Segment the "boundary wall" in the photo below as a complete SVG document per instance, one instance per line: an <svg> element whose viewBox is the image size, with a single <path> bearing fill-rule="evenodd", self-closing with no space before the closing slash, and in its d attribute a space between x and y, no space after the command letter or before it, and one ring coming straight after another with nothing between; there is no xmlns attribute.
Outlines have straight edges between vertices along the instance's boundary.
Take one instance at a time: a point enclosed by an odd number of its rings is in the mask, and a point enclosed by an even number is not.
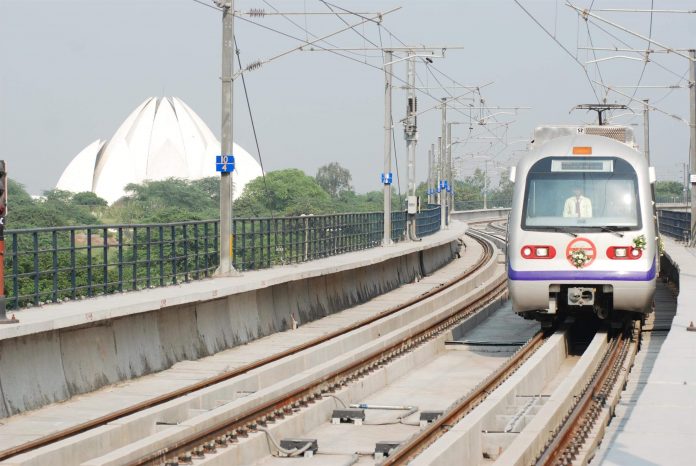
<svg viewBox="0 0 696 466"><path fill-rule="evenodd" d="M117 382L164 370L183 360L195 360L292 327L293 320L300 324L318 319L364 302L441 268L458 256L466 225L455 221L450 228L417 242L341 255L304 264L246 273L242 276L209 279L177 286L128 293L48 306L16 313L21 323L0 327L0 417L7 417L86 393Z"/></svg>

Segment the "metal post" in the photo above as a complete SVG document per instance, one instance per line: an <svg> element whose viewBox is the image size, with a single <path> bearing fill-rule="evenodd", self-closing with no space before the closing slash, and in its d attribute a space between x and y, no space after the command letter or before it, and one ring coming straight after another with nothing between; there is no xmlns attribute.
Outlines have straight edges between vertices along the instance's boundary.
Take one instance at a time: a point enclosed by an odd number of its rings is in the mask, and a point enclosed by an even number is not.
<svg viewBox="0 0 696 466"><path fill-rule="evenodd" d="M488 159L484 159L484 182L483 203L483 209L486 210L487 208L487 199L488 179L487 175L488 167Z"/></svg>
<svg viewBox="0 0 696 466"><path fill-rule="evenodd" d="M437 159L435 171L436 171L435 183L436 201L437 204L442 205L442 196L441 192L439 188L442 178L442 170L441 172L442 164L442 138L438 136L437 153Z"/></svg>
<svg viewBox="0 0 696 466"><path fill-rule="evenodd" d="M218 6L222 7L223 17L222 55L221 132L221 155L226 156L233 155L233 70L234 12L234 0L229 0L224 2L219 1ZM229 274L234 271L232 260L233 246L233 179L232 173L222 172L220 183L220 264L216 274L221 275Z"/></svg>
<svg viewBox="0 0 696 466"><path fill-rule="evenodd" d="M452 160L451 156L452 148L452 124L451 122L447 124L447 140L446 149L447 147L446 156L446 169L447 171L446 178L450 192L446 192L445 194L447 202L446 201L447 208L446 225L449 225L451 216L451 212L453 207L453 200L451 191L452 181Z"/></svg>
<svg viewBox="0 0 696 466"><path fill-rule="evenodd" d="M644 152L647 163L650 165L650 154L649 131L649 110L648 99L644 99L644 109L643 113L644 121Z"/></svg>
<svg viewBox="0 0 696 466"><path fill-rule="evenodd" d="M428 149L428 167L427 184L426 182L427 189L426 187L427 193L427 203L430 204L431 202L431 192L430 188L432 175L432 149Z"/></svg>
<svg viewBox="0 0 696 466"><path fill-rule="evenodd" d="M389 179L391 172L391 155L392 133L392 62L393 52L390 50L385 50L385 103L384 126L384 170L383 191L384 197L383 202L384 208L384 233L382 245L387 246L393 244L391 237L391 213L392 209L391 202L391 179Z"/></svg>
<svg viewBox="0 0 696 466"><path fill-rule="evenodd" d="M415 92L415 58L410 50L407 62L407 77L408 87L407 116L405 130L405 136L407 143L408 165L408 188L409 204L413 205L413 201L416 194L416 184L415 180L416 160L415 155L416 151L417 133L417 119L415 115L417 112L417 106ZM413 208L411 207L408 214L409 224L409 234L411 239L416 239L416 216Z"/></svg>
<svg viewBox="0 0 696 466"><path fill-rule="evenodd" d="M691 176L688 185L691 191L691 233L690 245L694 246L694 234L696 223L696 186L693 171L696 167L696 50L692 49L689 51L690 61L690 84L689 82L690 90L690 140L689 163Z"/></svg>
<svg viewBox="0 0 696 466"><path fill-rule="evenodd" d="M431 168L429 180L429 189L431 193L429 200L429 204L434 204L436 195L435 192L435 183L437 178L436 173L437 167L436 158L435 145L431 144L430 154L431 160Z"/></svg>
<svg viewBox="0 0 696 466"><path fill-rule="evenodd" d="M446 143L447 139L446 128L446 110L447 106L446 102L447 98L441 98L442 104L441 131L442 133L440 141L440 166L441 180L447 182L447 175L444 164L446 163ZM441 228L443 231L446 227L446 215L447 195L446 191L441 191L440 195L441 217Z"/></svg>
<svg viewBox="0 0 696 466"><path fill-rule="evenodd" d="M684 203L685 210L688 206L688 196L689 192L688 187L688 174L687 163L682 163L683 167L683 195L682 199Z"/></svg>

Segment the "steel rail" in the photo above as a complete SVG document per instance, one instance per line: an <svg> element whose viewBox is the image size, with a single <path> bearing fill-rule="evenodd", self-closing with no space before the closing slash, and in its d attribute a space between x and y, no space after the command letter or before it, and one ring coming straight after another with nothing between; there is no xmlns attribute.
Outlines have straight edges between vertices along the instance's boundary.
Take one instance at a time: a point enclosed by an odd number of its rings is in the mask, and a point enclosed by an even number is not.
<svg viewBox="0 0 696 466"><path fill-rule="evenodd" d="M223 421L203 431L181 440L175 444L152 453L128 464L130 466L155 465L163 464L166 458L187 458L191 452L201 454L214 451L214 445L225 447L230 441L235 442L238 435L245 437L259 425L274 421L276 417L281 417L292 412L290 406L304 406L322 398L322 394L335 391L346 384L366 375L404 353L457 324L503 294L507 288L505 277L501 277L493 286L475 301L468 304L454 313L437 321L424 330L386 348L381 348L348 365L322 377L238 415L234 418ZM473 237L484 246L483 263L492 257L493 247L481 239ZM448 287L460 280L450 280Z"/></svg>
<svg viewBox="0 0 696 466"><path fill-rule="evenodd" d="M606 393L611 387L618 374L618 370L627 355L630 341L623 332L614 341L602 363L595 373L591 382L556 435L535 463L539 466L547 466L558 464L566 457L570 449L579 447L584 440L577 442L579 434L585 424L592 421L594 417L590 415L593 407L602 406L606 397Z"/></svg>
<svg viewBox="0 0 696 466"><path fill-rule="evenodd" d="M419 454L428 446L447 431L449 426L453 426L481 402L515 371L544 343L544 333L540 331L533 337L487 379L469 394L460 400L446 412L413 437L393 451L379 466L389 466L406 464Z"/></svg>
<svg viewBox="0 0 696 466"><path fill-rule="evenodd" d="M478 261L465 271L446 282L422 294L367 318L296 346L193 384L99 417L53 433L49 435L0 451L0 461L40 448L44 447L99 427L147 409L154 407L239 376L284 358L288 357L352 331L356 330L391 315L443 291L451 287L470 276L490 259L493 253L493 247L484 240L471 236L482 245L484 249Z"/></svg>

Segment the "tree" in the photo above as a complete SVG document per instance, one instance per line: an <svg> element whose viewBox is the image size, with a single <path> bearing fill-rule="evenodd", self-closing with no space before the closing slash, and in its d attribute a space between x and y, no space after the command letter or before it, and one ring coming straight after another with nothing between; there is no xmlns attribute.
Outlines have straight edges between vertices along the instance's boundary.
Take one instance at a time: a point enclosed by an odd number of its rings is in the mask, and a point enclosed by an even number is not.
<svg viewBox="0 0 696 466"><path fill-rule="evenodd" d="M146 181L141 184L132 183L124 187L127 195L117 201L110 207L105 215L111 223L155 223L214 219L219 217L219 196L214 192L217 186L216 182L209 178L192 181L174 178L156 181Z"/></svg>
<svg viewBox="0 0 696 466"><path fill-rule="evenodd" d="M242 194L234 203L235 217L263 217L272 215L292 216L304 214L315 214L331 212L333 207L329 194L318 184L316 180L298 169L286 169L267 173L265 177L258 177L247 184Z"/></svg>
<svg viewBox="0 0 696 466"><path fill-rule="evenodd" d="M465 184L467 184L483 192L486 187L490 188L490 180L487 176L485 172L479 168L476 168L473 174L464 180Z"/></svg>
<svg viewBox="0 0 696 466"><path fill-rule="evenodd" d="M29 195L22 184L18 182L11 178L8 178L8 188L7 186L8 191L7 195L8 199L8 204L11 209L11 206L22 206L31 205L33 202L31 195Z"/></svg>
<svg viewBox="0 0 696 466"><path fill-rule="evenodd" d="M77 193L72 196L72 202L78 205L93 207L104 207L108 205L107 201L92 192L86 191L88 192L83 192Z"/></svg>
<svg viewBox="0 0 696 466"><path fill-rule="evenodd" d="M319 168L316 177L315 176L317 182L333 199L337 199L343 192L352 191L351 183L352 177L349 170L344 168L336 162L332 162Z"/></svg>
<svg viewBox="0 0 696 466"><path fill-rule="evenodd" d="M674 181L657 181L655 185L655 195L658 202L676 202L683 201L684 197L684 184Z"/></svg>
<svg viewBox="0 0 696 466"><path fill-rule="evenodd" d="M495 207L509 207L511 202L514 188L514 184L509 179L510 169L506 168L501 173L499 183L497 188L490 192L488 199L489 200L488 205Z"/></svg>

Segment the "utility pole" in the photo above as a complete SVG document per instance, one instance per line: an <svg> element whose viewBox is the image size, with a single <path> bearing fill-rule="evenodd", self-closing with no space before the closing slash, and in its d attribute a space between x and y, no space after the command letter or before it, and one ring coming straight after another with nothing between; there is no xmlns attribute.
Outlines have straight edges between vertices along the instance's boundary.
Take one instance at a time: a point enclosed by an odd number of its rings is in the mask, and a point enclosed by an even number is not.
<svg viewBox="0 0 696 466"><path fill-rule="evenodd" d="M447 98L441 98L442 103L441 106L441 132L442 134L440 140L440 182L438 186L438 191L440 192L439 201L441 209L441 228L442 230L446 229L447 192L443 190L447 182L447 176L444 165L446 162L446 147L447 135L446 120Z"/></svg>
<svg viewBox="0 0 696 466"><path fill-rule="evenodd" d="M484 182L483 203L483 209L487 211L487 200L488 180L488 175L487 177L488 169L488 159L484 159Z"/></svg>
<svg viewBox="0 0 696 466"><path fill-rule="evenodd" d="M427 184L426 182L427 188L427 203L430 204L431 202L431 190L432 168L432 150L430 147L428 150L428 167Z"/></svg>
<svg viewBox="0 0 696 466"><path fill-rule="evenodd" d="M644 99L644 109L643 113L644 121L644 152L647 163L650 165L650 154L649 131L649 108L648 99Z"/></svg>
<svg viewBox="0 0 696 466"><path fill-rule="evenodd" d="M438 139L437 150L438 148L437 157L437 161L435 169L436 176L435 177L435 190L434 194L436 203L440 205L442 204L442 199L440 187L442 176L441 170L442 164L442 138L438 135Z"/></svg>
<svg viewBox="0 0 696 466"><path fill-rule="evenodd" d="M453 208L452 177L452 159L451 155L452 151L452 124L451 122L447 124L447 150L446 154L447 158L446 163L446 168L447 172L446 176L447 184L446 189L447 209L446 224L449 225L451 217L451 212Z"/></svg>
<svg viewBox="0 0 696 466"><path fill-rule="evenodd" d="M234 42L234 0L215 0L216 4L222 9L223 17L222 52L222 68L221 79L222 83L221 104L221 156L226 159L233 154L233 70L234 64L233 60ZM217 275L227 275L234 272L232 260L234 238L233 233L233 172L222 172L220 182L220 262Z"/></svg>
<svg viewBox="0 0 696 466"><path fill-rule="evenodd" d="M684 162L682 163L683 173L683 193L682 200L684 203L685 210L688 206L688 192L689 194L688 185L688 164Z"/></svg>
<svg viewBox="0 0 696 466"><path fill-rule="evenodd" d="M417 211L415 171L416 167L416 144L418 136L417 129L417 103L415 93L415 56L409 50L407 62L407 80L408 86L407 113L404 131L404 135L407 142L408 166L408 204L409 234L411 239L416 239L416 215Z"/></svg>
<svg viewBox="0 0 696 466"><path fill-rule="evenodd" d="M392 122L392 62L393 52L390 50L385 50L385 103L384 126L384 171L382 177L384 196L383 204L384 206L384 235L382 245L387 246L393 244L391 236L391 213L392 209L391 202L391 185L392 181L391 164Z"/></svg>
<svg viewBox="0 0 696 466"><path fill-rule="evenodd" d="M696 167L696 50L692 49L689 51L690 61L690 71L689 75L690 97L690 145L689 158L690 174ZM691 191L691 230L690 245L694 247L694 234L696 223L696 175L691 174L689 182L689 186Z"/></svg>
<svg viewBox="0 0 696 466"><path fill-rule="evenodd" d="M435 145L431 143L430 154L431 159L430 163L431 167L428 186L430 194L429 199L429 204L435 204L435 185L437 177L436 174L436 158Z"/></svg>

